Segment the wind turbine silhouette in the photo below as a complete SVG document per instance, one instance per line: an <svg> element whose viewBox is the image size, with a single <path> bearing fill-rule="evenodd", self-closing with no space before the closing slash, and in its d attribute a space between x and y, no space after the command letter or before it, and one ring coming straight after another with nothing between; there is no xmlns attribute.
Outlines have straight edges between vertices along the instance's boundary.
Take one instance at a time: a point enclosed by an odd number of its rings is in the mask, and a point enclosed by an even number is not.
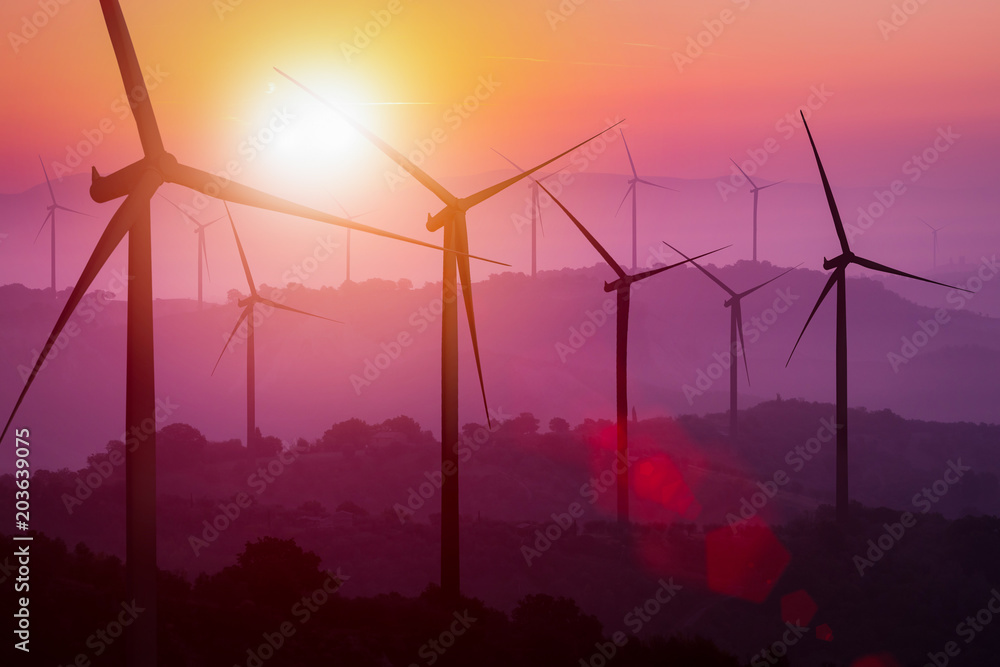
<svg viewBox="0 0 1000 667"><path fill-rule="evenodd" d="M206 223L202 223L174 202L161 194L160 196L175 208L186 218L196 226L195 232L198 238L198 280L197 284L198 292L198 305L200 310L203 306L203 279L202 272L203 266L206 273L208 273L209 269L207 257L207 249L205 241L205 230L211 225L223 219L226 216L221 216Z"/></svg>
<svg viewBox="0 0 1000 667"><path fill-rule="evenodd" d="M537 232L540 231L544 237L544 229L542 224L541 207L539 192L539 181L543 181L556 175L556 173L541 175L538 179L532 178L529 186L531 201L531 276L535 278L537 270ZM513 161L495 149L494 150L497 154L513 166L520 172L525 171Z"/></svg>
<svg viewBox="0 0 1000 667"><path fill-rule="evenodd" d="M605 292L616 292L617 299L616 320L616 393L617 415L617 455L619 462L615 469L617 474L617 504L618 522L629 523L628 450L627 350L629 315L631 289L633 284L691 261L687 259L681 262L629 275L583 225L543 184L539 186L551 198L575 225L617 275L617 280L604 285ZM696 256L696 260L725 248L721 248Z"/></svg>
<svg viewBox="0 0 1000 667"><path fill-rule="evenodd" d="M254 312L255 306L259 304L336 323L342 322L294 308L263 297L257 291L241 241L239 237L227 204L226 213L229 218L250 292L247 298L239 299L238 303L243 309L212 371L213 376L226 350L243 322L247 321L247 359L247 437L246 444L248 456L252 459L256 456L257 442L256 416L255 347L255 331Z"/></svg>
<svg viewBox="0 0 1000 667"><path fill-rule="evenodd" d="M733 163L746 179L751 186L751 192L753 196L753 261L757 262L757 235L758 237L757 217L759 193L761 190L769 188L784 182L784 179L764 186L757 186L750 177L739 165L736 161L730 158Z"/></svg>
<svg viewBox="0 0 1000 667"><path fill-rule="evenodd" d="M932 233L933 255L933 268L936 268L936 258L937 250L938 232L950 226L950 224L935 228L923 219L918 217L919 220L930 229Z"/></svg>
<svg viewBox="0 0 1000 667"><path fill-rule="evenodd" d="M750 386L750 380L746 347L743 334L743 325L741 303L744 298L783 276L794 269L790 268L774 277L750 289L737 293L716 276L695 261L689 258L690 262L728 294L729 298L724 302L724 306L730 309L731 316L730 331L730 437L735 441L738 437L738 414L737 397L738 373L737 350L742 349L747 382ZM665 242L667 246L683 257L688 258L685 254L670 244Z"/></svg>
<svg viewBox="0 0 1000 667"><path fill-rule="evenodd" d="M350 282L351 264L351 229L347 229L346 232L345 254L346 260L346 273L345 282ZM344 214L344 217L350 220L355 221L357 217L366 214L363 213L358 216L352 216L343 205L336 197L332 197L334 201Z"/></svg>
<svg viewBox="0 0 1000 667"><path fill-rule="evenodd" d="M824 269L833 271L809 316L786 362L787 367L798 345L819 307L833 287L837 286L836 344L836 412L837 434L836 469L836 515L839 523L845 524L848 518L848 441L847 361L846 270L852 263L874 271L896 275L937 285L952 288L952 286L904 272L861 257L851 251L845 229L829 182L814 141L803 113L800 112L815 158L841 248L841 254L829 260L824 257Z"/></svg>
<svg viewBox="0 0 1000 667"><path fill-rule="evenodd" d="M458 447L458 412L459 390L458 365L458 310L456 281L460 280L487 422L491 426L485 389L475 320L470 265L462 258L445 255L443 265L442 298L442 429L442 471L452 470L455 474L445 474L441 491L442 510L441 515L441 587L444 598L454 603L460 598ZM278 73L337 114L442 201L444 208L434 215L428 214L426 226L430 232L443 228L445 248L468 252L467 211L590 141L599 134L524 172L464 198L458 198L407 158L338 107L276 67Z"/></svg>
<svg viewBox="0 0 1000 667"><path fill-rule="evenodd" d="M644 179L639 178L636 168L622 130L619 130L623 140L630 165L632 173L632 177L628 180L629 186L616 212L616 216L631 193L632 197L632 271L637 271L637 192L639 183L670 191L678 191L674 189L660 185Z"/></svg>
<svg viewBox="0 0 1000 667"><path fill-rule="evenodd" d="M36 243L46 224L51 222L50 228L51 234L51 287L54 293L56 292L56 211L61 210L89 217L94 217L94 216L62 206L57 202L52 185L46 170L41 156L38 157L43 170L52 203L47 208L48 212L34 240Z"/></svg>
<svg viewBox="0 0 1000 667"><path fill-rule="evenodd" d="M128 268L130 273L127 315L125 432L133 434L136 446L126 448L126 587L129 598L146 611L135 620L126 638L126 663L134 667L155 667L157 658L156 471L155 427L156 423L153 352L153 310L150 225L150 200L164 182L175 183L212 197L362 231L439 250L444 248L317 211L224 179L179 163L164 147L147 88L118 0L99 0L143 150L143 158L103 178L92 168L91 198L98 203L126 197L109 222L48 337L0 435L2 441L44 362L83 296L118 245L128 235Z"/></svg>

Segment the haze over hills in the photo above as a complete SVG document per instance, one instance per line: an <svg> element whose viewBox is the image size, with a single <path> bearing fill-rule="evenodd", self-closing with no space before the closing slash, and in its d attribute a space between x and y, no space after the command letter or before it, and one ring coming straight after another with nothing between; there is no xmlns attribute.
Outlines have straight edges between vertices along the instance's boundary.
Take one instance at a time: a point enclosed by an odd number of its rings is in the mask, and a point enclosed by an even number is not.
<svg viewBox="0 0 1000 667"><path fill-rule="evenodd" d="M906 180L908 190L872 219L859 218L859 207L879 213L877 193L887 190L889 183L841 189L831 175L854 251L906 271L963 282L973 276L983 258L996 253L993 214L1000 204L997 190L932 188ZM726 171L717 178L693 180L643 175L678 192L651 189L639 192L639 262L643 265L663 258L663 239L691 253L733 243L715 262L727 264L751 256L751 196L747 186ZM293 279L315 289L344 281L344 229L234 206L233 212L258 282L281 286ZM761 182L791 179L760 194L759 258L781 265L820 269L822 257L836 254L837 242L814 170L789 174L766 162L752 177ZM628 203L615 215L627 187L626 176L607 171L628 167L618 136L599 154L582 149L560 163L566 167L548 186L620 261L627 262L631 253ZM372 186L357 192L340 192L323 182L310 182L284 195L311 206L339 214L333 195L364 223L431 241L441 237L426 233L423 223L427 213L436 213L442 205L409 178L390 188L384 177L395 170L372 172ZM34 241L49 201L43 182L22 193L0 195L0 284L18 282L34 287L48 286L49 233ZM471 251L511 264L516 272L530 269L530 197L520 184L502 193L470 215ZM53 183L60 204L97 216L90 218L60 212L58 248L58 288L73 285L117 203L95 204L89 198L90 175L74 174ZM159 196L153 199L153 253L156 297L188 298L196 292L196 239L194 226ZM440 279L439 259L431 250L408 248L363 234L353 234L352 279L409 279L417 285ZM591 266L596 253L543 193L543 228L539 240L539 269ZM210 272L205 283L206 299L223 304L229 289L245 283L230 231L225 224L216 224L206 232ZM187 190L167 186L162 192L208 221L225 214L220 201L195 202ZM512 174L505 170L447 179L443 183L459 195L466 195ZM1000 288L994 280L969 308L1000 318ZM901 280L886 285L929 306L939 304L938 294ZM939 234L938 272L931 270L931 235L916 217L951 225ZM125 263L124 243L94 284L104 287ZM506 269L475 261L472 269L477 280ZM270 191L268 183L247 179L247 183Z"/></svg>
<svg viewBox="0 0 1000 667"><path fill-rule="evenodd" d="M355 417L374 423L405 413L436 433L439 424L440 284L414 288L406 281L375 280L316 290L302 287L264 291L292 306L344 321L343 325L280 313L260 314L257 329L257 422L263 433L284 439L317 438L332 423ZM545 423L554 416L575 422L614 416L613 317L607 316L606 266L541 272L535 281L520 273L498 274L475 284L480 341L489 402L502 418L530 411ZM851 404L931 421L998 422L995 370L1000 364L1000 321L962 309L935 323L935 309L910 303L875 280L854 277L849 280ZM679 267L644 283L634 292L630 333L630 398L640 418L721 412L728 407L728 376L723 372L730 324L722 291L693 268ZM79 467L96 445L121 436L124 404L124 302L93 294L79 310L18 415L17 424L31 427L37 441L32 465L49 468ZM213 376L211 371L239 313L235 305L208 305L200 313L192 300L156 300L157 393L164 407L162 424L181 422L197 425L211 440L245 439L245 350L239 333ZM833 400L833 302L823 305L789 367L783 366L826 276L816 271L798 269L747 299L744 305L744 330L749 354L750 386L740 374L740 408L779 396L826 402ZM11 405L67 294L7 284L0 292L7 315L1 324L0 405ZM467 335L462 335L462 423L485 421ZM737 287L760 283L783 270L765 263L742 262L716 269L721 279ZM950 290L927 284L945 302Z"/></svg>

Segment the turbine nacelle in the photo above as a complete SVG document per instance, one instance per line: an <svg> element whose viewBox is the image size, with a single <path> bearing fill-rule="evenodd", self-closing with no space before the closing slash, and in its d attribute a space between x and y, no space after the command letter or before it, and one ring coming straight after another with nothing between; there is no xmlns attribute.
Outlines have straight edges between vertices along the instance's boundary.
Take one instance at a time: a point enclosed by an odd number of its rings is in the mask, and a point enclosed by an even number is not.
<svg viewBox="0 0 1000 667"><path fill-rule="evenodd" d="M823 266L825 270L831 270L839 268L844 268L853 262L856 256L853 252L847 251L838 256L831 259L824 258Z"/></svg>
<svg viewBox="0 0 1000 667"><path fill-rule="evenodd" d="M167 181L166 175L172 172L178 165L177 159L170 153L164 152L154 157L146 157L106 176L101 176L95 167L92 167L92 183L90 189L91 198L96 202L102 203L129 195L133 190L142 176L149 171L157 173L160 178L160 183Z"/></svg>
<svg viewBox="0 0 1000 667"><path fill-rule="evenodd" d="M428 214L426 226L427 230L432 232L442 228L454 219L457 212L455 207L447 206L435 215Z"/></svg>

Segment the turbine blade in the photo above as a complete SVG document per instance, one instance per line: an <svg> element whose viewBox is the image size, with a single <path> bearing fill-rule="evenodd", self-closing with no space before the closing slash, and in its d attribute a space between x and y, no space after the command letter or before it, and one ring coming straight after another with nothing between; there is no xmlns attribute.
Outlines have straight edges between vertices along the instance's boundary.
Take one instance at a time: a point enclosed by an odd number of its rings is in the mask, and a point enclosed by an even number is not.
<svg viewBox="0 0 1000 667"><path fill-rule="evenodd" d="M748 386L751 384L750 379L747 356L747 350L745 344L744 335L742 325L743 325L741 304L738 298L733 301L734 316L737 320L737 328L740 346L744 362L747 382Z"/></svg>
<svg viewBox="0 0 1000 667"><path fill-rule="evenodd" d="M345 218L349 219L353 219L344 206L335 196L331 195L331 197L338 207L342 212Z"/></svg>
<svg viewBox="0 0 1000 667"><path fill-rule="evenodd" d="M248 263L241 241L239 237L232 217L228 207L228 204L224 202L224 206L228 215L234 235L242 264L249 287L252 298L257 295L255 284Z"/></svg>
<svg viewBox="0 0 1000 667"><path fill-rule="evenodd" d="M222 220L226 218L225 214L216 218L208 222L199 225L202 229L206 228L217 222Z"/></svg>
<svg viewBox="0 0 1000 667"><path fill-rule="evenodd" d="M97 244L82 272L38 357L26 381L0 436L2 440L46 359L77 306L85 295L87 290L114 251L137 219L148 219L150 199L161 181L153 172L146 172L140 179L135 188L112 217Z"/></svg>
<svg viewBox="0 0 1000 667"><path fill-rule="evenodd" d="M626 140L625 139L623 131L620 129L619 131L623 141L634 178L638 180L638 175Z"/></svg>
<svg viewBox="0 0 1000 667"><path fill-rule="evenodd" d="M873 270L909 278L953 289L970 292L970 290L927 279L892 268L858 256L855 256L852 261L860 265Z"/></svg>
<svg viewBox="0 0 1000 667"><path fill-rule="evenodd" d="M810 130L804 116L804 112L800 111L801 116L811 144L824 188L837 233L843 252L849 253L850 249L844 226L828 179Z"/></svg>
<svg viewBox="0 0 1000 667"><path fill-rule="evenodd" d="M637 282L670 269L674 268L695 260L720 251L727 248L731 247L731 244L702 254L689 259L685 259L685 261L654 269L639 273L632 276L632 281Z"/></svg>
<svg viewBox="0 0 1000 667"><path fill-rule="evenodd" d="M567 167L563 167L551 173L543 174L539 174L536 180L533 176L532 181L539 181L554 177L555 176ZM512 160L495 149L491 149L520 172L524 171L521 167Z"/></svg>
<svg viewBox="0 0 1000 667"><path fill-rule="evenodd" d="M425 242L331 215L309 208L231 181L224 187L220 188L215 182L215 177L204 171L178 164L166 169L166 177L168 181L231 203L237 203L317 221L437 250L451 252L440 246ZM474 256L474 259L504 266L511 266L505 263Z"/></svg>
<svg viewBox="0 0 1000 667"><path fill-rule="evenodd" d="M34 237L33 243L37 242L38 238L39 238L41 233L50 219L54 218L54 211L50 211L45 218L37 233L35 239Z"/></svg>
<svg viewBox="0 0 1000 667"><path fill-rule="evenodd" d="M39 160L43 170L50 195L53 205L55 205L56 201L53 188L43 161L39 154Z"/></svg>
<svg viewBox="0 0 1000 667"><path fill-rule="evenodd" d="M630 194L632 194L635 188L635 183L630 183L629 187L626 192L615 213L615 218L619 214L621 209L625 202L628 198Z"/></svg>
<svg viewBox="0 0 1000 667"><path fill-rule="evenodd" d="M100 0L105 21L114 50L132 114L135 119L144 153L148 157L156 157L165 152L146 85L122 11L118 0Z"/></svg>
<svg viewBox="0 0 1000 667"><path fill-rule="evenodd" d="M768 280L758 285L739 294L738 298L742 299L744 297L752 293L777 280L801 265L801 262L799 265L790 268Z"/></svg>
<svg viewBox="0 0 1000 667"><path fill-rule="evenodd" d="M483 190L461 200L462 205L466 210L494 196L500 192L546 166L586 144L624 121L620 121L559 154L554 157L539 164L534 167L489 188Z"/></svg>
<svg viewBox="0 0 1000 667"><path fill-rule="evenodd" d="M449 206L457 205L457 198L419 167L337 106L281 70L275 67L275 71L324 105L331 109L358 132L364 136L388 157L408 172L424 186L438 197L444 203Z"/></svg>
<svg viewBox="0 0 1000 667"><path fill-rule="evenodd" d="M260 303L266 304L278 309L320 319L335 323L343 324L343 322L295 308L279 303L269 299L261 298L257 300Z"/></svg>
<svg viewBox="0 0 1000 667"><path fill-rule="evenodd" d="M597 240L567 208L550 192L543 185L539 184L539 186L562 210L570 219L620 278L624 279L628 276L623 269Z"/></svg>
<svg viewBox="0 0 1000 667"><path fill-rule="evenodd" d="M782 179L782 180L763 186L759 187L758 190L761 190L766 189L785 182L788 180L786 179Z"/></svg>
<svg viewBox="0 0 1000 667"><path fill-rule="evenodd" d="M475 319L470 264L467 255L458 256L458 270L465 307L467 315L471 339L488 426L492 426L489 413L484 381ZM468 253L468 240L466 220L462 219L455 222L456 242L459 250Z"/></svg>
<svg viewBox="0 0 1000 667"><path fill-rule="evenodd" d="M754 189L757 189L757 186L741 167L739 165L736 161L730 158L731 161L744 176Z"/></svg>
<svg viewBox="0 0 1000 667"><path fill-rule="evenodd" d="M831 275L823 289L802 330L786 362L787 367L796 349L810 323L821 304L828 294L835 283L844 276L844 268L837 268Z"/></svg>
<svg viewBox="0 0 1000 667"><path fill-rule="evenodd" d="M158 192L158 196L167 202L177 210L186 218L199 227L202 226L200 222L169 198L165 196Z"/></svg>
<svg viewBox="0 0 1000 667"><path fill-rule="evenodd" d="M96 217L96 216L89 214L73 209L63 206L57 204L55 207L61 210L74 213L80 215L87 217Z"/></svg>
<svg viewBox="0 0 1000 667"><path fill-rule="evenodd" d="M737 294L722 281L704 267L667 242L663 243L692 263L696 267L732 297L737 297Z"/></svg>
<svg viewBox="0 0 1000 667"><path fill-rule="evenodd" d="M246 320L253 307L253 301L243 309L243 310L224 346L212 370L211 375L213 375L221 361L223 356L229 345L243 321Z"/></svg>
<svg viewBox="0 0 1000 667"><path fill-rule="evenodd" d="M918 216L917 219L923 223L926 226L933 231L937 231L937 229L935 228L922 218Z"/></svg>
<svg viewBox="0 0 1000 667"><path fill-rule="evenodd" d="M635 179L640 183L644 184L669 191L678 192L676 189L665 186L643 179Z"/></svg>

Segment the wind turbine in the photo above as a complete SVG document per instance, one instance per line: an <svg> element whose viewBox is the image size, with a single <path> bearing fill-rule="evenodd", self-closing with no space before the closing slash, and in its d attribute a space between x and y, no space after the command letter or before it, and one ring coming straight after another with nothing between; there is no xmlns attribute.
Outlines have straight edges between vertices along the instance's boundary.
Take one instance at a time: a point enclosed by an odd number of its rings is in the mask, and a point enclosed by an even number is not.
<svg viewBox="0 0 1000 667"><path fill-rule="evenodd" d="M757 186L746 172L731 158L730 158L733 163L748 181L751 186L751 192L753 196L753 261L757 262L757 216L759 193L760 191L784 182L785 180L778 181L764 186Z"/></svg>
<svg viewBox="0 0 1000 667"><path fill-rule="evenodd" d="M43 170L52 203L47 208L48 212L35 238L36 243L47 222L51 222L50 228L51 234L51 287L54 293L56 292L56 211L61 210L89 217L95 217L88 214L65 207L59 204L56 200L53 189L41 156L38 157Z"/></svg>
<svg viewBox="0 0 1000 667"><path fill-rule="evenodd" d="M346 260L346 275L345 282L350 282L351 254L351 229L346 229L346 250L345 254ZM353 221L363 213L356 216L350 215L347 210L339 200L335 197L333 197L334 202L336 203L343 213L345 218Z"/></svg>
<svg viewBox="0 0 1000 667"><path fill-rule="evenodd" d="M804 113L800 112L816 161L841 248L841 254L829 260L824 258L824 269L833 271L809 316L786 362L787 367L801 339L822 302L836 284L837 289L836 341L836 411L837 433L836 472L836 513L839 524L846 523L848 516L848 440L847 358L846 268L854 264L876 271L909 278L945 287L952 286L900 271L861 257L851 251L845 229L815 143L805 119Z"/></svg>
<svg viewBox="0 0 1000 667"><path fill-rule="evenodd" d="M442 301L442 379L441 384L442 424L442 470L453 470L454 474L445 474L441 491L442 512L441 517L441 585L443 597L453 602L458 600L460 594L458 460L457 448L459 431L458 416L459 389L458 366L458 310L456 281L460 280L487 422L491 424L486 397L474 313L470 265L464 259L446 255L443 262ZM434 215L428 214L426 226L430 232L443 228L445 248L468 252L468 239L466 217L469 210L593 139L597 135L522 173L464 198L457 197L412 162L342 110L276 67L277 72L336 113L443 202L445 207Z"/></svg>
<svg viewBox="0 0 1000 667"><path fill-rule="evenodd" d="M554 174L547 174L539 177L538 179L532 178L529 186L531 201L531 276L535 278L537 269L537 232L540 231L544 237L544 230L542 224L541 207L539 191L539 182L556 175ZM520 172L524 171L514 162L498 151L494 150L497 154L513 166Z"/></svg>
<svg viewBox="0 0 1000 667"><path fill-rule="evenodd" d="M930 229L932 233L933 251L933 268L936 268L937 240L938 232L950 226L951 224L936 228L918 216L918 219Z"/></svg>
<svg viewBox="0 0 1000 667"><path fill-rule="evenodd" d="M662 189L676 192L678 190L664 186L639 178L626 140L622 131L620 130L632 171L632 177L628 180L629 186L616 212L616 216L631 193L632 197L632 271L637 271L637 192L639 184L648 185Z"/></svg>
<svg viewBox="0 0 1000 667"><path fill-rule="evenodd" d="M255 369L255 357L254 338L255 332L254 309L257 304L267 305L273 308L318 318L337 323L342 322L290 307L263 297L257 291L242 244L239 237L227 204L226 211L231 224L250 293L246 298L239 300L238 304L243 310L223 348L212 372L213 375L241 324L247 321L247 438L246 443L248 456L252 459L255 455L256 444Z"/></svg>
<svg viewBox="0 0 1000 667"><path fill-rule="evenodd" d="M541 188L555 202L576 226L617 275L618 279L604 286L605 292L617 292L616 365L617 435L617 456L622 465L616 466L617 478L617 503L618 521L623 524L629 522L629 497L627 455L628 447L627 349L630 299L632 284L694 260L685 259L685 261L630 275L623 269L587 229L582 224L554 195L541 184ZM701 258L725 248L721 248L699 255L695 259Z"/></svg>
<svg viewBox="0 0 1000 667"><path fill-rule="evenodd" d="M146 611L135 620L126 639L126 662L133 667L155 667L157 660L157 621L155 395L154 391L152 283L150 225L150 199L164 182L175 183L212 197L362 231L439 250L444 248L317 211L181 164L164 147L143 75L118 0L99 0L143 149L143 158L103 178L92 168L91 198L98 203L126 197L109 222L57 320L17 400L0 438L5 437L23 400L59 336L88 289L117 246L128 235L128 268L130 273L127 315L125 432L135 434L137 446L126 449L126 587L129 598Z"/></svg>
<svg viewBox="0 0 1000 667"><path fill-rule="evenodd" d="M744 342L741 303L742 299L785 275L794 269L790 268L778 275L750 289L737 293L717 277L691 258L690 262L727 293L729 297L724 303L725 307L730 309L731 315L730 334L730 437L734 440L738 438L738 416L737 395L738 375L737 350L742 349L747 381L748 386L750 383L746 347ZM688 258L685 254L668 243L666 245L682 256Z"/></svg>
<svg viewBox="0 0 1000 667"><path fill-rule="evenodd" d="M186 218L196 226L195 232L198 238L198 303L199 309L203 307L203 279L202 270L203 266L206 273L209 272L207 256L207 249L205 241L205 230L211 225L220 220L226 216L222 216L203 224L169 198L159 195L175 208Z"/></svg>

